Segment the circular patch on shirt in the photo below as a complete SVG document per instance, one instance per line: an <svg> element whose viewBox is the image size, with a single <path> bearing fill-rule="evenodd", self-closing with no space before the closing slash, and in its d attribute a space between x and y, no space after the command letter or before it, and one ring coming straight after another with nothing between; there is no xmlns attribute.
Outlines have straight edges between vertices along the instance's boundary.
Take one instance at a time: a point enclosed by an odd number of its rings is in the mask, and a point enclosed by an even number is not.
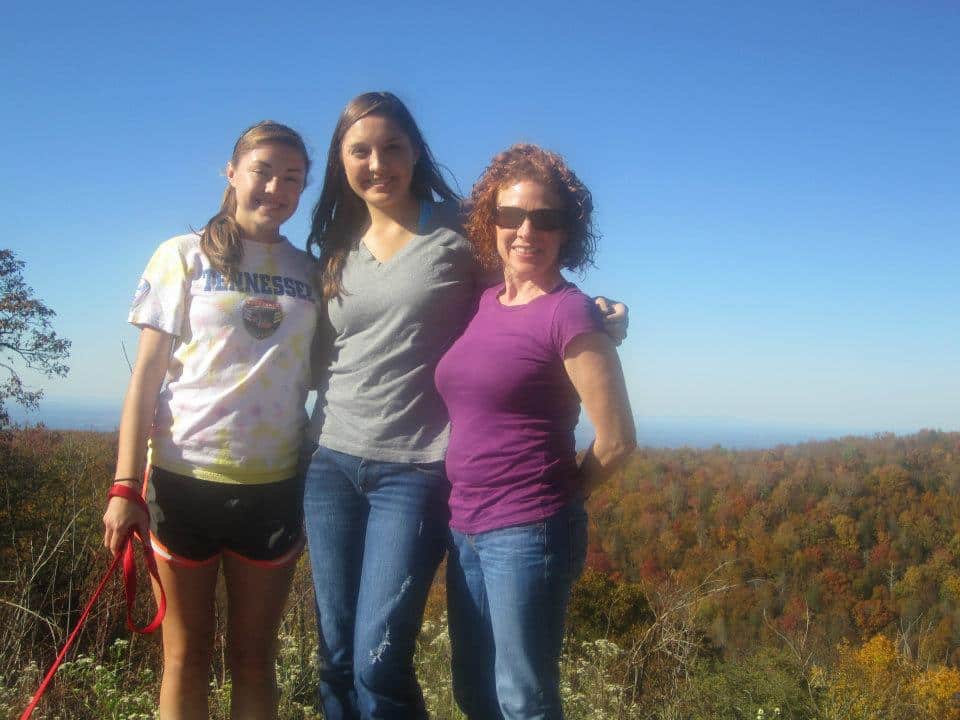
<svg viewBox="0 0 960 720"><path fill-rule="evenodd" d="M140 280L131 304L131 308L137 307L150 291L151 287L149 281L145 278L141 278Z"/></svg>
<svg viewBox="0 0 960 720"><path fill-rule="evenodd" d="M280 304L275 300L258 297L249 297L242 304L242 316L245 327L250 334L257 339L263 339L272 335L282 322L283 314Z"/></svg>

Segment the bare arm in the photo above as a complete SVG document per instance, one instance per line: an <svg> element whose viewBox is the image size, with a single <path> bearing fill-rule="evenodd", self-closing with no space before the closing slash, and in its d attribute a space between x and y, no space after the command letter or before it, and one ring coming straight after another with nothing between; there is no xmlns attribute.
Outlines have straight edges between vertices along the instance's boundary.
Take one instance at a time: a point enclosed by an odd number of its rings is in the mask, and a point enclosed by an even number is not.
<svg viewBox="0 0 960 720"><path fill-rule="evenodd" d="M620 362L611 338L600 331L577 336L568 344L564 354L565 369L580 398L587 415L594 427L596 435L581 464L582 488L586 496L604 482L636 446L636 433Z"/></svg>
<svg viewBox="0 0 960 720"><path fill-rule="evenodd" d="M141 330L136 361L124 401L119 430L119 447L115 478L130 487L139 488L145 460L146 443L153 422L159 391L168 368L174 336L146 326ZM114 555L118 552L131 528L137 528L143 538L148 536L149 520L144 512L134 503L122 497L112 497L109 502L103 519L105 527L104 544Z"/></svg>

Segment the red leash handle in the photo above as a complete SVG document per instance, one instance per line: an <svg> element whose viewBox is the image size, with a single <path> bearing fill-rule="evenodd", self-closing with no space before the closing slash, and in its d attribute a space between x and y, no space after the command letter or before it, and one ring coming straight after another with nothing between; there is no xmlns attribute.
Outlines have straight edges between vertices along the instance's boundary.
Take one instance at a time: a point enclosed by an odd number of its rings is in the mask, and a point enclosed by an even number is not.
<svg viewBox="0 0 960 720"><path fill-rule="evenodd" d="M152 633L160 627L166 608L165 592L160 580L153 550L148 537L141 537L141 545L145 563L149 573L157 583L160 593L157 610L153 619L149 624L142 628L136 626L133 619L133 610L136 598L137 574L132 537L134 533L139 534L136 530L132 530L125 543L123 554L123 578L127 609L127 626L133 632L144 634ZM132 488L123 484L113 484L108 493L108 498L119 496L138 504L149 517L149 509L143 497Z"/></svg>
<svg viewBox="0 0 960 720"><path fill-rule="evenodd" d="M153 551L148 538L141 538L144 559L150 574L156 581L160 592L160 596L156 613L153 619L147 626L140 628L134 624L132 614L135 603L137 579L132 538L134 533L140 534L134 527L125 540L120 553L114 558L83 611L74 628L34 696L21 716L19 720L28 720L48 687L74 641L121 559L123 560L124 589L127 607L127 625L130 630L142 634L152 633L160 626L166 610L166 601L164 589L160 580ZM134 489L122 484L113 484L108 493L108 498L119 496L136 503L149 515L148 507L144 499Z"/></svg>

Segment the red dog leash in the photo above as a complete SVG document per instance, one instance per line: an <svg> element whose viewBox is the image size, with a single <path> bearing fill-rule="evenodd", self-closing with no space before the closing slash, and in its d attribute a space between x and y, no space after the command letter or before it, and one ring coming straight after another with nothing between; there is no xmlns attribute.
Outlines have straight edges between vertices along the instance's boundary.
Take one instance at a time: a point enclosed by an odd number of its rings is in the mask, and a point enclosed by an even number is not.
<svg viewBox="0 0 960 720"><path fill-rule="evenodd" d="M133 620L133 610L135 602L137 581L137 573L132 538L137 529L132 529L124 542L121 552L115 557L82 613L76 625L43 681L19 720L28 720L48 687L92 609L122 558L124 590L127 608L127 626L131 631L142 634L152 633L159 627L165 614L166 604L165 594L159 577L155 558L148 538L141 538L141 545L146 565L150 574L156 581L160 592L160 596L156 613L152 621L143 628L137 627ZM144 499L133 489L123 484L113 484L108 493L108 498L119 496L136 503L149 515L148 507Z"/></svg>

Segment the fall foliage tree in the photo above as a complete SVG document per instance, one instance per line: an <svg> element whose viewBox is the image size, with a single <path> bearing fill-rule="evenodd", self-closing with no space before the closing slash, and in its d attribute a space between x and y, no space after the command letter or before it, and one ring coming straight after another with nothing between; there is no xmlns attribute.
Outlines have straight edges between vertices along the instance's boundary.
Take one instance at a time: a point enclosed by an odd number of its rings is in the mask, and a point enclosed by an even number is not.
<svg viewBox="0 0 960 720"><path fill-rule="evenodd" d="M0 368L6 372L6 379L0 382L0 429L10 423L10 417L6 402L13 401L28 409L36 409L43 393L41 389L30 388L22 381L21 372L26 368L51 378L65 376L70 368L66 363L69 353L70 341L59 336L51 327L51 319L57 314L41 300L35 297L33 289L25 283L22 273L25 264L10 249L0 249Z"/></svg>

